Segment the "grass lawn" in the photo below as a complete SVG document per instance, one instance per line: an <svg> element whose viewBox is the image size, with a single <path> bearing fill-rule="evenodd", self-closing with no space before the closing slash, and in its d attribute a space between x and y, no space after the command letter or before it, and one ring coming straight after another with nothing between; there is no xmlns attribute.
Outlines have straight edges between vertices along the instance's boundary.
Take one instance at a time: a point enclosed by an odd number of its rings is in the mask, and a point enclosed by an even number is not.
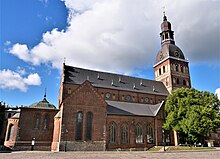
<svg viewBox="0 0 220 159"><path fill-rule="evenodd" d="M156 146L148 150L150 152L154 152L158 151L163 147L161 146Z"/></svg>
<svg viewBox="0 0 220 159"><path fill-rule="evenodd" d="M188 151L189 150L213 150L216 148L212 147L192 147L178 146L170 146L168 149L168 151L173 151L178 150L176 151L181 151L184 150L182 151L186 150Z"/></svg>

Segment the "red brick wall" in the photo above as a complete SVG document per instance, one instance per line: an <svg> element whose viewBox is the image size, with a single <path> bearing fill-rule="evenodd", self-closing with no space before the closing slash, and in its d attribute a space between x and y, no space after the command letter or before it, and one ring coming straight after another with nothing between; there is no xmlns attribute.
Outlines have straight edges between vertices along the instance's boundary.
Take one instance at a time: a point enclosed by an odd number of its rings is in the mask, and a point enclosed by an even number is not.
<svg viewBox="0 0 220 159"><path fill-rule="evenodd" d="M50 148L51 144L53 135L54 123L54 117L58 111L59 110L49 109L44 109L26 108L21 108L20 118L19 121L19 126L18 124L19 130L17 138L16 145L17 146L21 146L19 147L25 146L23 147L31 145L31 142L32 138L35 138L35 146L49 146ZM35 124L35 114L39 114L40 115L40 119L39 128L34 128ZM49 115L49 125L48 129L44 129L44 119L45 115Z"/></svg>

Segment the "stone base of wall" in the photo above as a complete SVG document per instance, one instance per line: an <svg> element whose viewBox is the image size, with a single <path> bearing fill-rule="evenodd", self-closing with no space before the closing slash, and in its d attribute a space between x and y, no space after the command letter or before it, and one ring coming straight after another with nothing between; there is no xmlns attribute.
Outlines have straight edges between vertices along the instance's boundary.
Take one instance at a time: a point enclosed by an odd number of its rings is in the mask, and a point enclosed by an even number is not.
<svg viewBox="0 0 220 159"><path fill-rule="evenodd" d="M66 151L64 150L69 151L105 151L106 149L106 145L105 141L99 141L87 142L83 142L69 141L65 142L67 141L62 141L60 142L60 146L59 150L62 151Z"/></svg>
<svg viewBox="0 0 220 159"><path fill-rule="evenodd" d="M34 151L50 151L51 150L51 146L34 146L33 152ZM13 149L13 150L18 151L31 151L31 146L15 146Z"/></svg>

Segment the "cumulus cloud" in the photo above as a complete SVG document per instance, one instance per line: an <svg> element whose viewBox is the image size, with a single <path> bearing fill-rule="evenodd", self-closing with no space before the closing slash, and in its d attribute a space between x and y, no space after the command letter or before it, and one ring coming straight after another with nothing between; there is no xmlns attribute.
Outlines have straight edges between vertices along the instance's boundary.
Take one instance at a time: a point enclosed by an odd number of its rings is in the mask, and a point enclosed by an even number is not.
<svg viewBox="0 0 220 159"><path fill-rule="evenodd" d="M160 25L162 21L162 6L167 6L167 13L168 19L172 24L175 35L176 43L183 51L190 61L197 62L204 62L213 63L220 59L219 55L220 51L219 45L220 41L220 24L219 20L220 16L219 7L220 1L192 0L178 1L168 0L164 1L160 0L130 0L129 2L126 0L88 0L84 1L72 0L62 0L65 4L69 14L67 21L68 25L65 30L59 31L56 28L43 34L41 42L32 48L28 48L28 44L15 44L10 48L9 52L21 59L34 65L47 64L52 64L53 67L61 69L61 65L65 56L68 64L79 67L120 72L131 72L138 67L142 68L154 65L156 54L160 47L160 40L159 36L160 30Z"/></svg>
<svg viewBox="0 0 220 159"><path fill-rule="evenodd" d="M220 88L217 88L215 92L215 93L218 97L219 101L220 99Z"/></svg>
<svg viewBox="0 0 220 159"><path fill-rule="evenodd" d="M28 90L28 86L36 86L41 85L41 80L40 76L36 73L30 74L26 77L23 77L17 72L12 71L8 69L2 69L4 70L0 70L0 88L3 89L12 89L10 90L18 89L23 92L26 92Z"/></svg>

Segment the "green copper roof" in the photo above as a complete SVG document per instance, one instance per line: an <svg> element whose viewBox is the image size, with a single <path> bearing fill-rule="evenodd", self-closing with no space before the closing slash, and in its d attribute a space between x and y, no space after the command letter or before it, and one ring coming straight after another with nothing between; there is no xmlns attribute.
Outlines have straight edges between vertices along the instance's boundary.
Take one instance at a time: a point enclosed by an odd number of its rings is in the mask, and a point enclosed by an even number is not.
<svg viewBox="0 0 220 159"><path fill-rule="evenodd" d="M52 104L50 104L47 100L45 96L44 96L43 100L39 102L34 103L28 107L33 108L48 109L56 109L56 107Z"/></svg>

